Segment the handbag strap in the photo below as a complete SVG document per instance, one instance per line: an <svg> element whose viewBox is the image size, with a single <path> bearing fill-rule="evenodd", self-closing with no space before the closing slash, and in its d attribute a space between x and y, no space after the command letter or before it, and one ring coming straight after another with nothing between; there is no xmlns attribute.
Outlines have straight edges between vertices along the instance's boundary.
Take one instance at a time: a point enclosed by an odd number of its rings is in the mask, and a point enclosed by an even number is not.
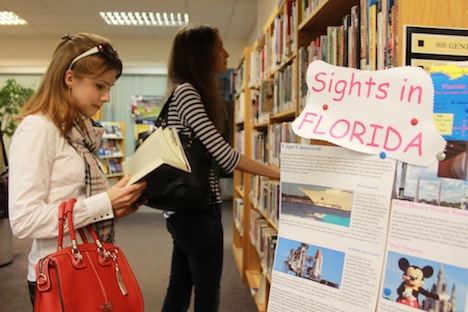
<svg viewBox="0 0 468 312"><path fill-rule="evenodd" d="M59 224L58 225L58 239L57 250L61 250L63 247L63 238L65 219L65 210L66 202L62 202L59 206L58 217Z"/></svg>
<svg viewBox="0 0 468 312"><path fill-rule="evenodd" d="M8 160L7 156L3 139L2 124L0 120L0 138L2 151L3 159L4 166L7 171L8 168Z"/></svg>
<svg viewBox="0 0 468 312"><path fill-rule="evenodd" d="M74 204L77 200L74 198L72 198L66 202L62 202L59 206L58 218L59 222L58 229L58 250L61 250L63 247L63 242L64 230L65 220L68 224L69 232L72 242L72 246L77 246L76 240L76 236L73 223L72 211L73 211Z"/></svg>
<svg viewBox="0 0 468 312"><path fill-rule="evenodd" d="M155 126L157 127L161 127L165 128L167 125L168 114L169 110L169 106L172 98L175 92L175 88L167 99L156 121ZM191 130L189 135L186 136L191 140L196 139L197 139L195 135L193 130ZM180 132L179 135L181 135ZM190 146L190 144L187 145Z"/></svg>
<svg viewBox="0 0 468 312"><path fill-rule="evenodd" d="M59 222L58 231L58 250L63 249L63 240L64 228L65 220L68 224L69 231L72 247L72 252L77 261L80 262L82 261L82 257L80 252L78 248L78 244L76 238L76 234L73 221L73 209L76 202L76 198L72 198L65 202L60 203L58 217ZM87 225L87 229L90 233L101 254L105 255L106 252L101 242L100 242L97 234L91 226L92 225ZM78 231L84 243L89 243L82 227Z"/></svg>

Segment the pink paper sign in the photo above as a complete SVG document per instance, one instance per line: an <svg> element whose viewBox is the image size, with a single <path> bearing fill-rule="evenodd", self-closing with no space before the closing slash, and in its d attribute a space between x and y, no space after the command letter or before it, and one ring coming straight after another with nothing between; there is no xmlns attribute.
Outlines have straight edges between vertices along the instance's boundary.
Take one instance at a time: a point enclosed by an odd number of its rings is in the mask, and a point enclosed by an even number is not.
<svg viewBox="0 0 468 312"><path fill-rule="evenodd" d="M330 65L322 61L315 61L309 64L307 72L308 97L306 106L293 123L293 129L296 134L304 138L322 140L363 153L380 155L416 165L427 166L437 161L438 154L443 153L446 142L436 129L433 120L433 110L434 90L431 78L424 70L418 67L400 67L379 71L367 71Z"/></svg>

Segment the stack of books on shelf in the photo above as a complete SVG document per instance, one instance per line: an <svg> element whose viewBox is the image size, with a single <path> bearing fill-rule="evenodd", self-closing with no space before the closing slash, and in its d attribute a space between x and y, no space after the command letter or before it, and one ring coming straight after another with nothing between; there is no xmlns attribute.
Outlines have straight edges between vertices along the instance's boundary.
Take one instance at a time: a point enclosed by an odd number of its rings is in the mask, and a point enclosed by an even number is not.
<svg viewBox="0 0 468 312"><path fill-rule="evenodd" d="M234 219L234 224L240 235L242 238L244 219L243 217L244 203L242 198L235 198L234 201L233 209L234 209L233 213Z"/></svg>
<svg viewBox="0 0 468 312"><path fill-rule="evenodd" d="M109 170L109 174L122 174L123 172L121 163L117 161L114 159L109 159L107 162Z"/></svg>
<svg viewBox="0 0 468 312"><path fill-rule="evenodd" d="M102 164L102 168L105 174L110 178L112 178L112 183L118 180L123 175L122 162L125 156L124 149L125 145L124 142L124 129L118 122L102 122L100 123L104 130L104 131L98 153Z"/></svg>
<svg viewBox="0 0 468 312"><path fill-rule="evenodd" d="M122 132L119 125L117 124L103 124L104 129L105 129L104 133L103 138L122 138Z"/></svg>
<svg viewBox="0 0 468 312"><path fill-rule="evenodd" d="M322 60L333 65L369 70L380 70L393 67L396 62L397 26L396 16L398 8L394 0L360 0L359 4L352 6L350 12L342 18L342 23L338 25L330 25L326 27L326 33L319 35L307 44L298 48L298 56L300 79L299 95L300 99L300 110L304 107L307 97L306 73L308 64L315 60ZM302 20L306 19L322 1L303 0L303 11L299 13L304 16Z"/></svg>
<svg viewBox="0 0 468 312"><path fill-rule="evenodd" d="M99 156L101 157L105 156L110 157L122 157L123 155L121 151L120 147L115 140L111 139L103 138L101 145L98 151Z"/></svg>
<svg viewBox="0 0 468 312"><path fill-rule="evenodd" d="M297 135L293 132L292 127L292 122L290 121L288 122L277 123L270 125L268 137L269 141L269 147L268 154L269 152L268 160L270 164L279 167L280 165L280 155L281 143L285 142L288 143L295 143L297 140Z"/></svg>
<svg viewBox="0 0 468 312"><path fill-rule="evenodd" d="M252 133L252 156L254 159L266 164L267 162L268 164L268 151L267 147L268 139L267 133L262 131L254 131L254 133Z"/></svg>
<svg viewBox="0 0 468 312"><path fill-rule="evenodd" d="M251 243L255 248L257 252L262 265L262 269L264 274L266 275L271 273L271 268L273 263L274 255L274 250L276 246L277 230L269 225L268 221L256 210L251 210L250 231L250 237Z"/></svg>
<svg viewBox="0 0 468 312"><path fill-rule="evenodd" d="M263 251L261 259L261 263L262 269L265 273L269 279L271 279L272 269L274 263L274 259L276 247L277 243L278 235L277 231L270 231L265 233L265 235L263 238Z"/></svg>

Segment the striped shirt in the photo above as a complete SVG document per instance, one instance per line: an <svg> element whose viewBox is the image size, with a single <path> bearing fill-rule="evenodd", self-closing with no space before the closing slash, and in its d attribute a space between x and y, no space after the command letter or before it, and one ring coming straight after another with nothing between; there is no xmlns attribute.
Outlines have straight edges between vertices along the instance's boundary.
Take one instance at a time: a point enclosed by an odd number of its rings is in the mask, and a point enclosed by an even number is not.
<svg viewBox="0 0 468 312"><path fill-rule="evenodd" d="M240 162L241 154L230 146L216 129L207 114L198 91L189 83L184 83L177 86L175 90L171 101L169 105L167 121L168 126L176 127L179 132L183 134L189 134L193 131L196 137L200 140L214 160L228 173L232 172ZM222 203L222 199L220 193L218 179L212 166L209 178L211 191L216 195L216 203Z"/></svg>

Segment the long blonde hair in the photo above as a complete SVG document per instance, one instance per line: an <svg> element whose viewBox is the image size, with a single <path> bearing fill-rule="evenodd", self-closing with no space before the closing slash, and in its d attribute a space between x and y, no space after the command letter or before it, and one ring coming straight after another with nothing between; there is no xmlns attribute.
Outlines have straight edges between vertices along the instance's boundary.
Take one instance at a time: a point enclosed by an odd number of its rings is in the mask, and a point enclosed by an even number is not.
<svg viewBox="0 0 468 312"><path fill-rule="evenodd" d="M106 44L110 46L110 41L107 39L98 35L87 33L78 33L71 36L65 35L58 44L53 54L52 59L46 72L38 88L33 95L23 107L21 118L34 114L42 114L49 118L60 130L64 136L68 133L73 126L73 122L78 113L77 109L70 99L69 90L64 80L65 74L69 67L73 59L82 53L100 44ZM122 71L122 64L117 55L111 60L97 54L95 54L81 59L73 65L73 74L78 78L91 77L96 77L110 70L117 70L117 79Z"/></svg>

